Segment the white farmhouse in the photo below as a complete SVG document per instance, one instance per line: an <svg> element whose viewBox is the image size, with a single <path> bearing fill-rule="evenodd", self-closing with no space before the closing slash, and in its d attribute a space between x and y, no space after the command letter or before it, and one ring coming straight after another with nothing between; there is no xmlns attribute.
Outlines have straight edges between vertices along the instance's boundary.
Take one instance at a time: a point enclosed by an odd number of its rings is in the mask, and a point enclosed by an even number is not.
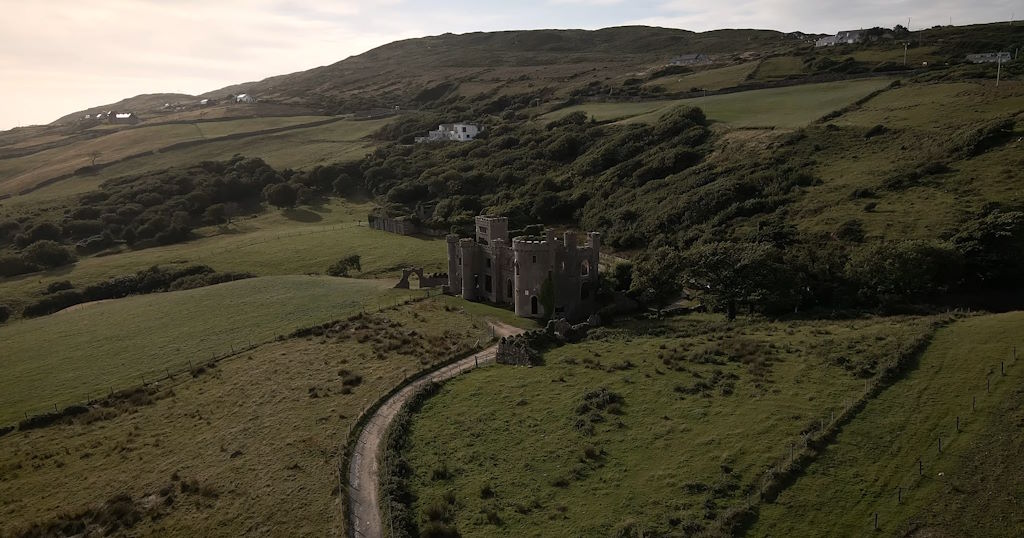
<svg viewBox="0 0 1024 538"><path fill-rule="evenodd" d="M240 94L236 95L235 99L236 103L245 103L249 104L254 103L257 101L255 97L245 93Z"/></svg>
<svg viewBox="0 0 1024 538"><path fill-rule="evenodd" d="M483 131L483 127L469 123L455 123L453 124L441 124L437 130L429 131L427 137L416 137L415 141L418 143L423 142L452 141L459 141L461 142L474 140L478 134Z"/></svg>

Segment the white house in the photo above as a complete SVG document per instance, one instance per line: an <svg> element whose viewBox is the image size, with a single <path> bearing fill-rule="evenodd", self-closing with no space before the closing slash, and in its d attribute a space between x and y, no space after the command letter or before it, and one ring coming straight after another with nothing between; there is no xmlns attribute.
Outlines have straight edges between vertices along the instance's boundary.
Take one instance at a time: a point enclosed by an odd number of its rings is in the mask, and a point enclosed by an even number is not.
<svg viewBox="0 0 1024 538"><path fill-rule="evenodd" d="M250 104L256 102L256 98L248 94L242 93L244 94L239 94L235 96L236 103L245 103Z"/></svg>
<svg viewBox="0 0 1024 538"><path fill-rule="evenodd" d="M137 115L131 112L125 113L115 113L111 116L108 112L108 118L111 123L124 124L131 124L138 123L140 120Z"/></svg>
<svg viewBox="0 0 1024 538"><path fill-rule="evenodd" d="M863 30L850 30L848 31L840 31L834 36L827 36L816 40L815 47L820 47L831 46L841 44L855 44L864 41L867 33Z"/></svg>
<svg viewBox="0 0 1024 538"><path fill-rule="evenodd" d="M473 140L479 133L483 131L482 127L475 124L467 123L456 123L452 124L441 124L437 130L429 131L427 137L418 137L414 140L418 143L423 142L450 141L459 141L461 142Z"/></svg>
<svg viewBox="0 0 1024 538"><path fill-rule="evenodd" d="M815 43L815 47L819 47L832 46L836 44L836 36L827 36L816 40Z"/></svg>

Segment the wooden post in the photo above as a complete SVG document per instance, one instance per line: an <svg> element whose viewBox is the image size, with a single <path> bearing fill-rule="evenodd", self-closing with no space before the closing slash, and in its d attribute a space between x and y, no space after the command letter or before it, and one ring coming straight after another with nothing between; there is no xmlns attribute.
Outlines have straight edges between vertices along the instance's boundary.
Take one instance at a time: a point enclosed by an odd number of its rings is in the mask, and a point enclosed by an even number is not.
<svg viewBox="0 0 1024 538"><path fill-rule="evenodd" d="M1005 376L1005 361L1001 361L1001 375Z"/></svg>
<svg viewBox="0 0 1024 538"><path fill-rule="evenodd" d="M923 462L922 458L919 457L918 461L919 467L919 477L923 477Z"/></svg>
<svg viewBox="0 0 1024 538"><path fill-rule="evenodd" d="M938 451L941 455L942 449L942 441L941 434L938 438Z"/></svg>
<svg viewBox="0 0 1024 538"><path fill-rule="evenodd" d="M791 443L791 462L794 460L795 456L795 443Z"/></svg>
<svg viewBox="0 0 1024 538"><path fill-rule="evenodd" d="M55 414L57 411L58 413L57 405L56 403L53 404Z"/></svg>
<svg viewBox="0 0 1024 538"><path fill-rule="evenodd" d="M874 530L878 531L878 514L876 511L874 514Z"/></svg>
<svg viewBox="0 0 1024 538"><path fill-rule="evenodd" d="M973 396L972 399L972 411L975 411L976 409L976 396Z"/></svg>
<svg viewBox="0 0 1024 538"><path fill-rule="evenodd" d="M956 418L956 432L959 433L960 431L960 418L958 415Z"/></svg>
<svg viewBox="0 0 1024 538"><path fill-rule="evenodd" d="M898 490L898 494L897 501L899 505L902 501L902 487L900 486L899 485L897 489Z"/></svg>

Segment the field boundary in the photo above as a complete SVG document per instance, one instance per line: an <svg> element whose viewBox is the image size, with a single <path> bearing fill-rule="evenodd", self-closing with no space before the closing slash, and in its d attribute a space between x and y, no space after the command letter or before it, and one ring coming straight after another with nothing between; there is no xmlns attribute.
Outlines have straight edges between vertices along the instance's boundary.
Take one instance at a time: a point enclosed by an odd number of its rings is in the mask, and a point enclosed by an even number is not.
<svg viewBox="0 0 1024 538"><path fill-rule="evenodd" d="M333 117L312 122L239 133L234 133L217 137L183 141L159 148L136 153L111 161L80 168L71 172L49 178L17 192L16 195L25 195L73 177L90 175L108 167L136 159L165 152L187 148L210 143L221 142L280 133L295 130L318 127L346 120L344 117Z"/></svg>
<svg viewBox="0 0 1024 538"><path fill-rule="evenodd" d="M230 347L229 351L211 354L210 358L198 360L187 359L185 363L172 369L167 366L159 373L147 379L146 374L138 374L142 383L122 386L116 390L112 387L95 398L89 397L83 400L76 400L62 407L54 402L52 411L37 413L23 411L23 418L18 423L0 427L0 432L11 427L8 431L33 429L57 423L67 417L71 417L97 405L105 399L157 386L161 388L171 388L199 375L204 369L216 367L223 360L237 356L272 342L284 340L302 332L325 324L321 323L309 327L296 329L288 334L284 334L268 339ZM426 288L422 296L399 299L389 302L387 306L377 303L376 312L382 312L430 299L441 294L440 289ZM372 304L363 304L361 312L374 312ZM337 320L324 322L333 323Z"/></svg>

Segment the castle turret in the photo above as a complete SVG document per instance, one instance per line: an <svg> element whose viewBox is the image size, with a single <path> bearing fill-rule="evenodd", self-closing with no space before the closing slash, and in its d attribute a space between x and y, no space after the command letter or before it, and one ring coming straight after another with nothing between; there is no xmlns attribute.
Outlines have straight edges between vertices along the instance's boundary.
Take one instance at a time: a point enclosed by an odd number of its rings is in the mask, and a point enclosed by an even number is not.
<svg viewBox="0 0 1024 538"><path fill-rule="evenodd" d="M459 239L458 235L450 234L446 236L448 263L448 292L454 294L460 294L462 289L462 279L460 250L458 245Z"/></svg>
<svg viewBox="0 0 1024 538"><path fill-rule="evenodd" d="M472 301L476 299L476 288L474 280L476 274L475 267L475 253L476 243L471 239L466 238L459 240L459 248L461 260L461 266L460 271L462 279L461 290L463 299Z"/></svg>

